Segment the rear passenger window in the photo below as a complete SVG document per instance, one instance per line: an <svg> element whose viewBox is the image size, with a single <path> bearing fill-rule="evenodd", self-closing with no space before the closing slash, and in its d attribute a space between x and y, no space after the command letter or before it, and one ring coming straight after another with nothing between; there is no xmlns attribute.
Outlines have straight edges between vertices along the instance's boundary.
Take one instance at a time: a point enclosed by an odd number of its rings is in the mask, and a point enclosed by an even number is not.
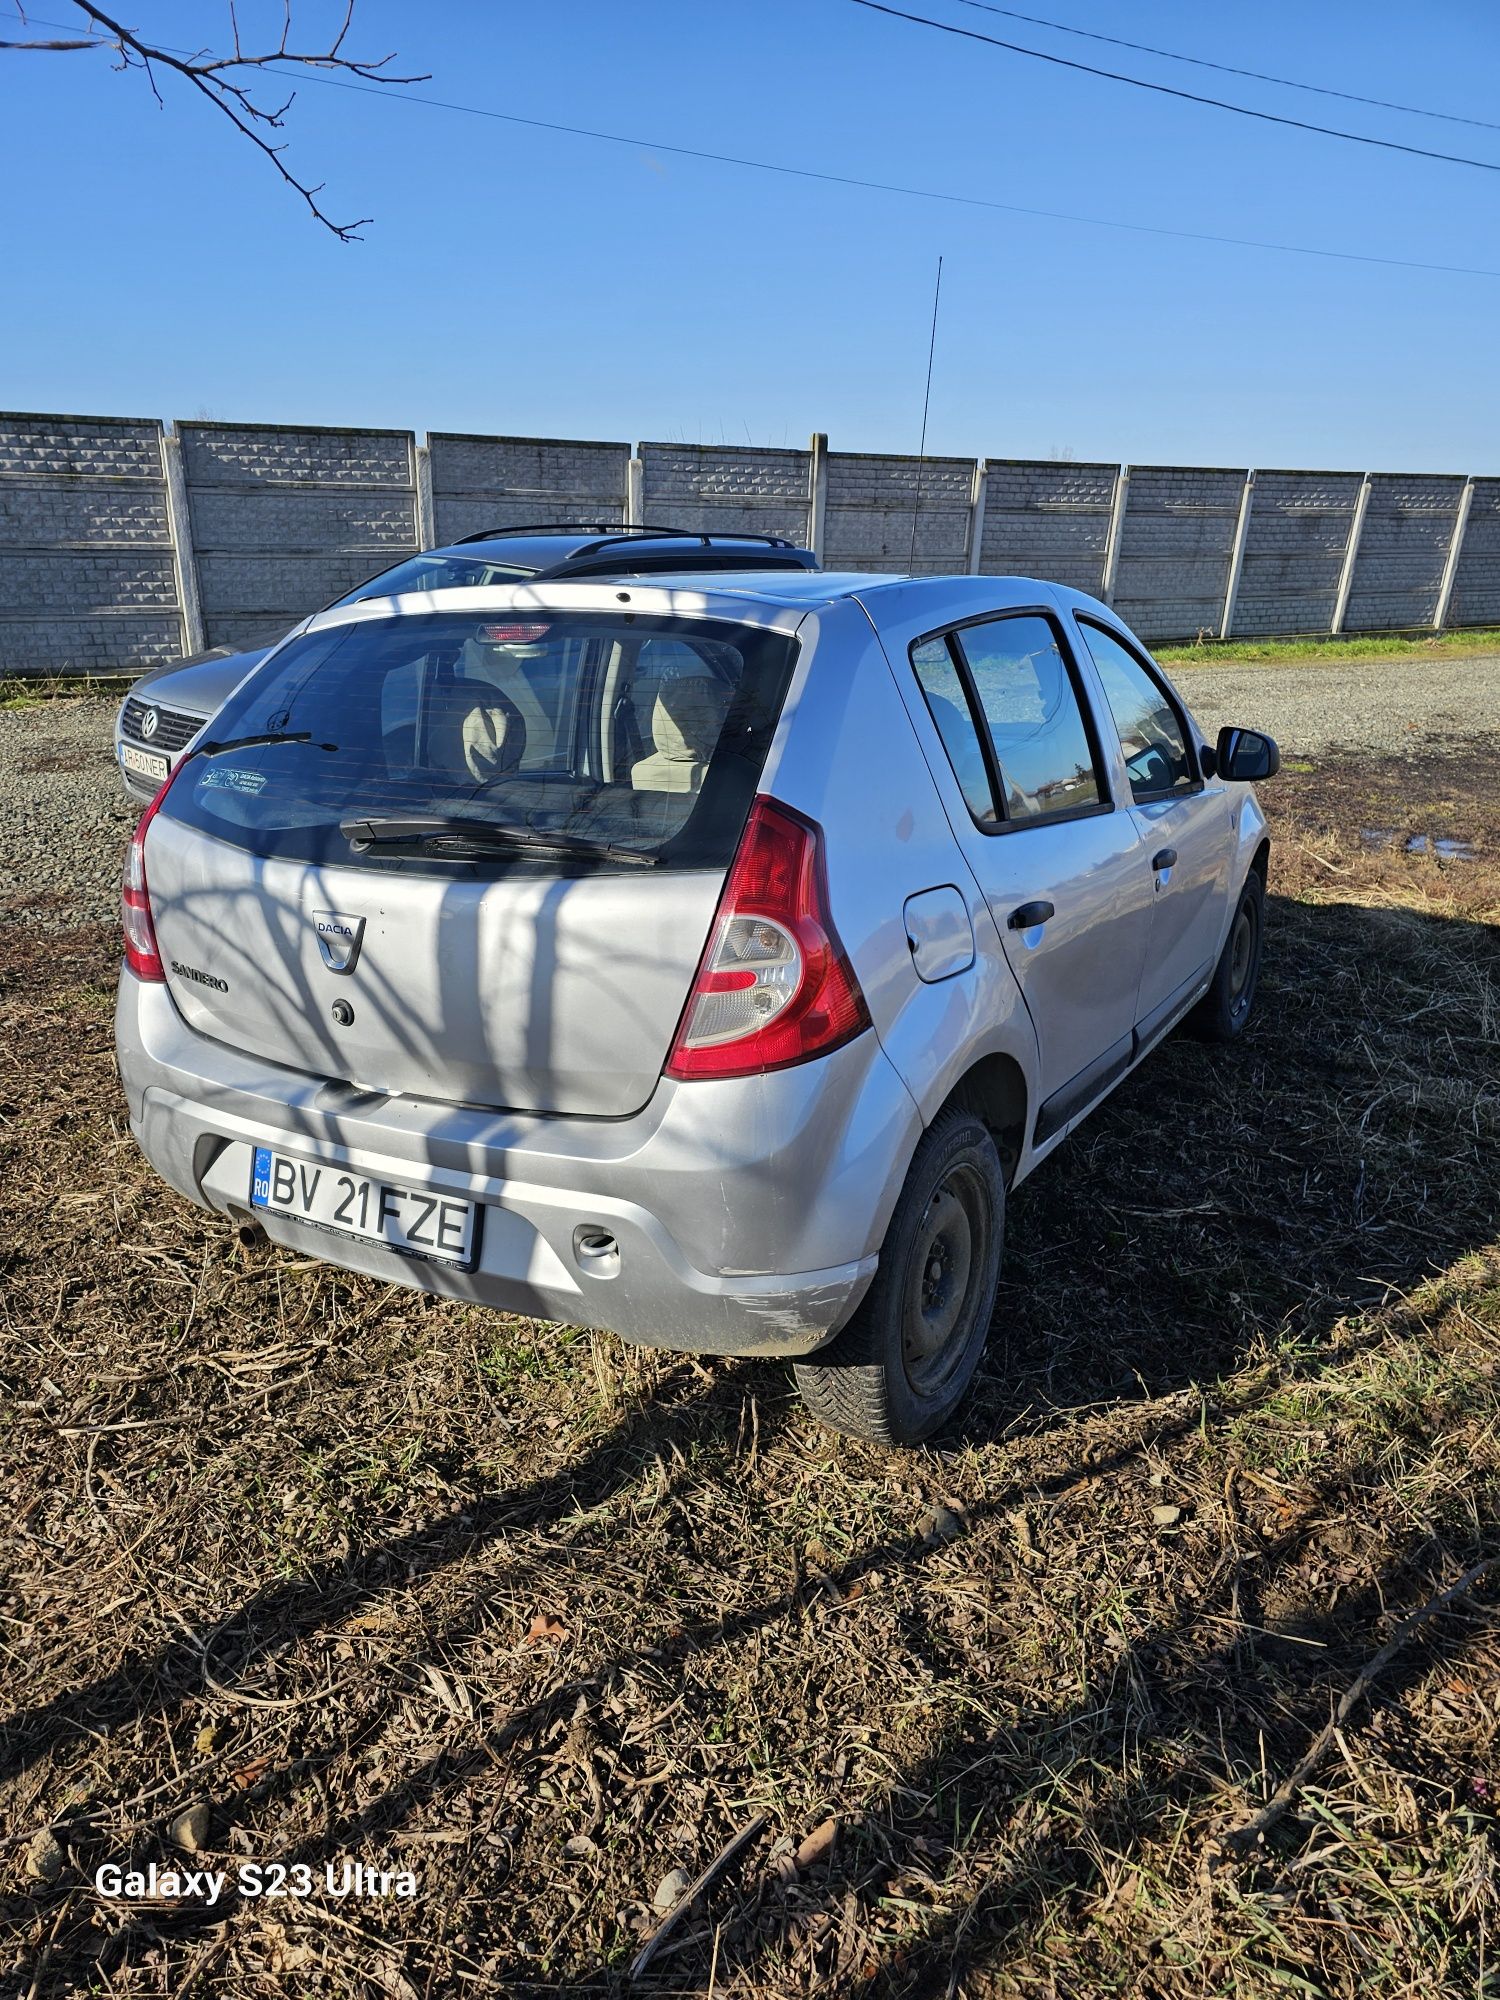
<svg viewBox="0 0 1500 2000"><path fill-rule="evenodd" d="M979 732L947 638L938 636L912 648L911 659L919 683L972 815L980 822L994 822L997 816Z"/></svg>
<svg viewBox="0 0 1500 2000"><path fill-rule="evenodd" d="M1134 655L1103 627L1080 620L1080 627L1097 668L1123 748L1134 801L1157 799L1194 788L1197 780L1182 723L1165 692Z"/></svg>
<svg viewBox="0 0 1500 2000"><path fill-rule="evenodd" d="M1017 822L1095 807L1107 801L1077 691L1053 624L1041 615L1023 613L963 627L955 635L988 727L1003 784L1005 818Z"/></svg>

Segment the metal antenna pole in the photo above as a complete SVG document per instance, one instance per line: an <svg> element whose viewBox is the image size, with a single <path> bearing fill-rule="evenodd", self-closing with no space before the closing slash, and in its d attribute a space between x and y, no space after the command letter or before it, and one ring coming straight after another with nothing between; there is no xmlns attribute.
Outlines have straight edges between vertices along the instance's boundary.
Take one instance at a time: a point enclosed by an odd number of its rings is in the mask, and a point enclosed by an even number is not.
<svg viewBox="0 0 1500 2000"><path fill-rule="evenodd" d="M912 522L908 568L914 568L927 428L936 333L941 285L943 258L938 256L928 358Z"/></svg>

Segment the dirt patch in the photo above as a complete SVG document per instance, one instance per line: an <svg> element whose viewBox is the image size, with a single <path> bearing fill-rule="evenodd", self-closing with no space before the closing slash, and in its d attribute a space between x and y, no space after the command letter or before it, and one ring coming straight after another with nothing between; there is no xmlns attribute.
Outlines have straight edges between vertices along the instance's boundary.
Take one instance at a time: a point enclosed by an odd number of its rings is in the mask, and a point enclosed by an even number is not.
<svg viewBox="0 0 1500 2000"><path fill-rule="evenodd" d="M1285 1778L1401 1617L1500 1546L1500 1270L1494 1162L1500 1087L1500 853L1485 756L1299 770L1264 793L1275 831L1265 984L1254 1029L1228 1052L1172 1039L1014 1199L996 1333L965 1428L919 1454L849 1447L814 1427L772 1365L708 1365L383 1288L236 1238L154 1181L127 1136L111 1058L112 928L6 932L4 1116L4 1635L12 1665L0 1742L0 1900L21 1993L618 1994L672 1869L691 1879L757 1814L767 1828L675 1932L634 1992L718 1995L1396 1994L1487 1991L1496 1925L1496 1591L1483 1582L1406 1640L1262 1848L1226 1861L1219 1845ZM209 1866L278 1861L310 1870L308 1899L105 1897L98 1866L182 1862L170 1825L201 1801ZM1370 823L1472 839L1473 862L1361 848ZM339 1898L344 1861L415 1874L417 1897ZM49 1825L60 1855L53 1880L26 1882L23 1858Z"/></svg>
<svg viewBox="0 0 1500 2000"><path fill-rule="evenodd" d="M90 750L77 749L73 750L38 754L32 758L30 768L36 774L53 774L63 772L79 772L94 769L97 763L96 755Z"/></svg>

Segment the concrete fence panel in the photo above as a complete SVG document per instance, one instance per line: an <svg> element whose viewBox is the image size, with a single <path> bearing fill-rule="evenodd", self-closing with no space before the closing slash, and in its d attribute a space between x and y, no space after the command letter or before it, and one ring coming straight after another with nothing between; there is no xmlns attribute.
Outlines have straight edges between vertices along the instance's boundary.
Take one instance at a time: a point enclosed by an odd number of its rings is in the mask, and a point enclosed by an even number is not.
<svg viewBox="0 0 1500 2000"><path fill-rule="evenodd" d="M1361 484L1360 473L1258 470L1232 629L1235 637L1326 632L1330 627L1341 571Z"/></svg>
<svg viewBox="0 0 1500 2000"><path fill-rule="evenodd" d="M1453 626L1500 625L1500 478L1479 478L1474 483L1474 491L1459 558L1448 623Z"/></svg>
<svg viewBox="0 0 1500 2000"><path fill-rule="evenodd" d="M1162 466L1131 466L1113 601L1115 610L1148 642L1192 638L1202 631L1215 635L1220 627L1246 471Z"/></svg>
<svg viewBox="0 0 1500 2000"><path fill-rule="evenodd" d="M197 421L178 424L199 597L208 644L239 643L293 623L418 547L414 438L411 432L223 424Z"/></svg>
<svg viewBox="0 0 1500 2000"><path fill-rule="evenodd" d="M932 458L830 451L828 461L824 564L830 570L894 570L917 574L942 574L967 570L975 460L958 458ZM913 515L916 519L915 552L913 557Z"/></svg>
<svg viewBox="0 0 1500 2000"><path fill-rule="evenodd" d="M1118 471L1114 464L1001 460L988 460L979 571L992 574L1019 573L1099 595L1102 588L1110 519Z"/></svg>
<svg viewBox="0 0 1500 2000"><path fill-rule="evenodd" d="M163 427L158 420L0 414L0 672L116 673L182 657L184 638L163 454Z"/></svg>
<svg viewBox="0 0 1500 2000"><path fill-rule="evenodd" d="M627 443L558 440L448 433L428 433L434 513L434 544L439 545L490 529L523 524L557 525L578 522L623 525L626 519L627 481L631 449Z"/></svg>
<svg viewBox="0 0 1500 2000"><path fill-rule="evenodd" d="M1500 624L1500 476L1261 470L945 457L829 451L822 433L805 449L430 433L420 451L411 431L188 421L166 432L156 419L0 414L0 672L124 672L180 657L199 643L240 643L287 626L414 550L516 525L644 522L690 530L778 535L815 547L828 570L1029 574L1107 597L1150 643L1229 633L1235 638Z"/></svg>
<svg viewBox="0 0 1500 2000"><path fill-rule="evenodd" d="M1371 489L1355 562L1344 629L1351 632L1414 628L1432 623L1464 485L1462 477L1375 473L1371 478Z"/></svg>
<svg viewBox="0 0 1500 2000"><path fill-rule="evenodd" d="M811 534L811 453L806 450L643 442L638 449L642 467L641 517L649 524L709 531L780 536L806 546Z"/></svg>

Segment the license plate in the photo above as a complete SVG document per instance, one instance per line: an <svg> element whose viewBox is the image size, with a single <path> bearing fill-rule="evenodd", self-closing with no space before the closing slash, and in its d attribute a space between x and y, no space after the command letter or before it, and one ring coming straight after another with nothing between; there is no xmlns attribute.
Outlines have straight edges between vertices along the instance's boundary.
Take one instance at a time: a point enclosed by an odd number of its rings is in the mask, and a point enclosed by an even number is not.
<svg viewBox="0 0 1500 2000"><path fill-rule="evenodd" d="M169 759L166 755L137 748L129 744L122 744L120 748L120 761L123 768L159 782L165 781L170 769Z"/></svg>
<svg viewBox="0 0 1500 2000"><path fill-rule="evenodd" d="M323 1163L287 1157L267 1147L254 1148L250 1199L252 1206L283 1213L332 1232L378 1241L402 1253L467 1270L477 1261L479 1205L457 1198L402 1189Z"/></svg>

